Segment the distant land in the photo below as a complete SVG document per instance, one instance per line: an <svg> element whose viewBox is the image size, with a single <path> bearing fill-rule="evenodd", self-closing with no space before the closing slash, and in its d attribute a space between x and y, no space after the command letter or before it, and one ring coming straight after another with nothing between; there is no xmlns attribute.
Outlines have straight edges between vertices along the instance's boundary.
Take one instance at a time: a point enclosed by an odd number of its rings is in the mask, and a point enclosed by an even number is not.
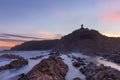
<svg viewBox="0 0 120 80"><path fill-rule="evenodd" d="M23 50L27 51L34 50L50 50L64 52L81 52L87 55L96 56L101 56L113 61L117 63L120 63L120 38L114 37L108 37L104 35L102 35L99 31L91 29L86 28L85 29L83 25L81 25L81 28L77 30L76 30L69 34L64 36L60 39L55 40L51 40L35 41L31 41L25 42L19 45L13 47L9 50L18 51ZM116 59L117 57L117 61Z"/></svg>

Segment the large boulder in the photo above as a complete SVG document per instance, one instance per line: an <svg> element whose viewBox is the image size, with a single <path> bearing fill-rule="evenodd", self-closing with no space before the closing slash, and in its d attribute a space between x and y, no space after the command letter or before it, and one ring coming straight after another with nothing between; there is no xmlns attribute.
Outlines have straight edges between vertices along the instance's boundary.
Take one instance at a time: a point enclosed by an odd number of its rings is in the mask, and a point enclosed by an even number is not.
<svg viewBox="0 0 120 80"><path fill-rule="evenodd" d="M120 76L118 75L120 75L120 71L114 69L110 67L107 67L103 65L98 66L92 63L91 63L87 65L81 69L79 70L86 76L86 80L120 80Z"/></svg>
<svg viewBox="0 0 120 80"><path fill-rule="evenodd" d="M21 56L12 54L2 54L4 55L0 55L0 58L5 58L12 59L23 58Z"/></svg>
<svg viewBox="0 0 120 80"><path fill-rule="evenodd" d="M13 69L21 67L28 64L28 61L25 59L21 58L21 59L14 60L8 64L4 66L0 66L0 70Z"/></svg>
<svg viewBox="0 0 120 80"><path fill-rule="evenodd" d="M65 80L65 77L68 70L68 66L62 61L63 60L58 57L52 56L51 56L47 59L45 59L40 62L40 63L33 67L31 71L30 71L23 77L18 80Z"/></svg>

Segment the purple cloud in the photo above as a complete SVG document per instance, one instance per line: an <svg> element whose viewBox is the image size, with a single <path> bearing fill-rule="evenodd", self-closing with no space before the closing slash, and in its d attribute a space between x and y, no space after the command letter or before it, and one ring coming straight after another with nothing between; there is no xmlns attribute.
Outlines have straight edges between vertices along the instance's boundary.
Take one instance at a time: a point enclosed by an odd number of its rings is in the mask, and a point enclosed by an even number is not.
<svg viewBox="0 0 120 80"><path fill-rule="evenodd" d="M44 39L44 38L32 37L19 35L10 34L2 33L1 35L5 37L14 37L27 39Z"/></svg>
<svg viewBox="0 0 120 80"><path fill-rule="evenodd" d="M13 39L8 39L0 38L0 41L7 42L25 42L25 40L21 40Z"/></svg>

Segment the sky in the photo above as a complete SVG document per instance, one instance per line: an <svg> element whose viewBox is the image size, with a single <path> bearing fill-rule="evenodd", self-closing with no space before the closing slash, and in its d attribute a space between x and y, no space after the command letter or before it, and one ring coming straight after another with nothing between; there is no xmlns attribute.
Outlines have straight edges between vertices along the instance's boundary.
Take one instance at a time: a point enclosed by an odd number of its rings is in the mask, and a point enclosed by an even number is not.
<svg viewBox="0 0 120 80"><path fill-rule="evenodd" d="M72 32L74 30L79 29L81 24L84 24L84 26L90 28L90 29L94 29L99 31L103 34L109 36L113 36L117 37L120 36L120 4L120 0L0 0L0 50L5 49L7 49L18 44L20 44L25 41L36 40L54 39L58 39L62 36Z"/></svg>

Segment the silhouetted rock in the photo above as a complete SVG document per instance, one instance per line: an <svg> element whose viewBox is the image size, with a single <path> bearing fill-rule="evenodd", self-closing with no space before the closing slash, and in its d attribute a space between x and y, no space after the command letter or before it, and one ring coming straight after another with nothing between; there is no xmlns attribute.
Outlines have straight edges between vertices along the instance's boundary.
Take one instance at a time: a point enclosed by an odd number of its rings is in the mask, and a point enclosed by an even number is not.
<svg viewBox="0 0 120 80"><path fill-rule="evenodd" d="M120 71L118 71L110 67L106 67L103 65L98 66L92 63L89 64L81 69L79 70L86 76L86 80L120 80L120 76L118 75L120 75Z"/></svg>
<svg viewBox="0 0 120 80"><path fill-rule="evenodd" d="M100 43L101 46L101 44L107 37L101 34L97 31L95 30L91 30L87 28L83 28L83 27L79 29L74 31L71 33L67 35L62 37L58 46L58 48L62 49L63 51L65 49L69 51L77 51L88 52L88 53L92 52L92 50L96 51L97 49L98 48L99 48L98 44Z"/></svg>
<svg viewBox="0 0 120 80"><path fill-rule="evenodd" d="M47 59L45 59L40 62L40 63L33 67L33 69L26 74L27 75L22 78L18 80L65 80L65 77L68 70L68 66L59 58L54 56L51 56Z"/></svg>
<svg viewBox="0 0 120 80"><path fill-rule="evenodd" d="M82 61L83 62L73 62L73 64L72 65L76 67L79 67L86 64Z"/></svg>
<svg viewBox="0 0 120 80"><path fill-rule="evenodd" d="M109 55L106 57L104 57L111 61L116 63L120 64L120 52L116 52L116 53Z"/></svg>
<svg viewBox="0 0 120 80"><path fill-rule="evenodd" d="M19 45L16 46L11 48L11 50L16 50L14 51L23 50L49 50L55 48L56 45L58 44L59 40L45 40L41 41L32 41L24 42L23 44Z"/></svg>
<svg viewBox="0 0 120 80"><path fill-rule="evenodd" d="M82 24L80 29L76 30L69 34L64 36L59 40L50 40L36 41L32 41L26 42L20 45L16 46L10 49L13 50L44 50L53 49L53 51L66 52L81 52L87 55L94 56L101 56L117 63L120 63L120 55L119 57L120 53L120 38L110 37L105 36L100 33L96 30L88 29L89 28L84 28ZM113 56L112 58L113 54L115 54L114 57ZM116 53L116 52L118 52L117 56Z"/></svg>
<svg viewBox="0 0 120 80"><path fill-rule="evenodd" d="M23 58L18 55L10 54L4 54L0 56L0 58L5 58L12 59Z"/></svg>
<svg viewBox="0 0 120 80"><path fill-rule="evenodd" d="M23 73L19 75L21 77L17 80L21 80L20 79L25 77L25 74ZM27 80L29 79L24 79Z"/></svg>
<svg viewBox="0 0 120 80"><path fill-rule="evenodd" d="M13 69L21 67L28 64L28 61L26 60L21 58L21 59L14 60L8 64L4 66L0 66L0 70Z"/></svg>

